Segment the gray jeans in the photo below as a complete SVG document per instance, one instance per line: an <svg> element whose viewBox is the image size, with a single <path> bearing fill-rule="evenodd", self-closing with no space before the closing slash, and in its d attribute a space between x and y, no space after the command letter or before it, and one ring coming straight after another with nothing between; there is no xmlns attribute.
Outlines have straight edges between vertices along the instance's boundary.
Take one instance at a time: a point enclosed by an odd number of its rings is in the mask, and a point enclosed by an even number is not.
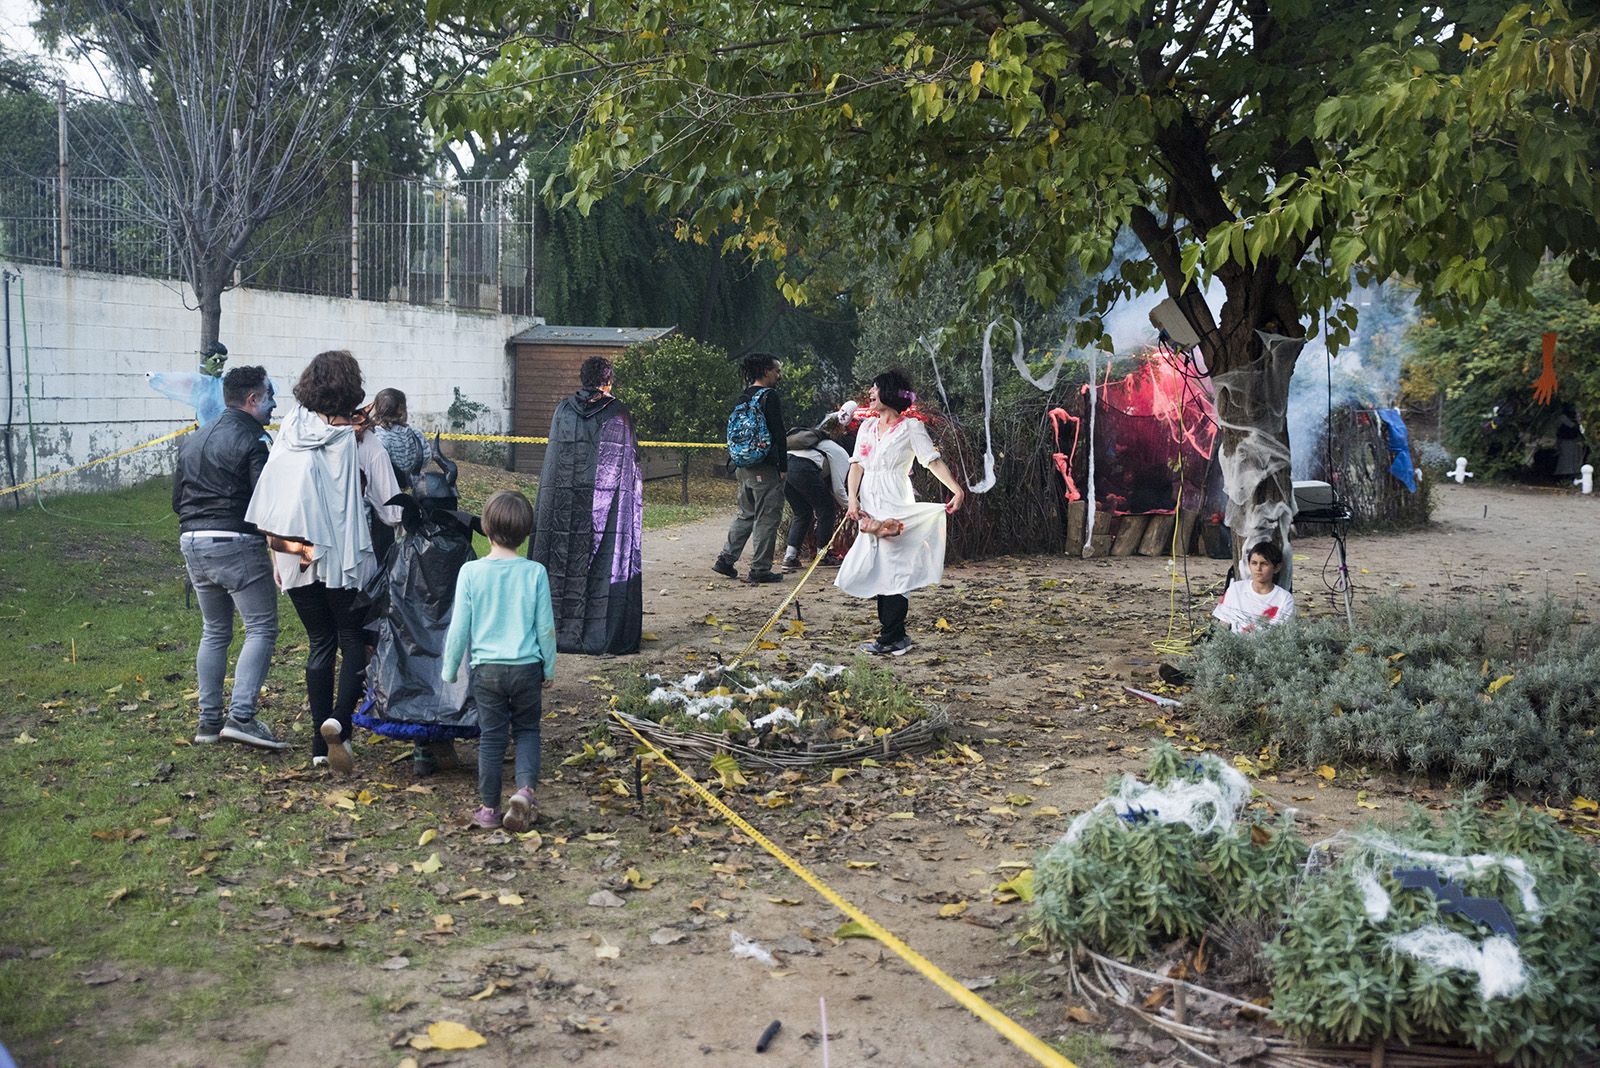
<svg viewBox="0 0 1600 1068"><path fill-rule="evenodd" d="M752 557L749 571L751 575L762 575L771 571L774 550L785 501L783 480L776 468L764 464L756 466L737 469L738 491L737 501L738 513L728 531L726 543L718 558L730 566L735 564L747 543L753 536Z"/></svg>
<svg viewBox="0 0 1600 1068"><path fill-rule="evenodd" d="M219 726L227 713L239 721L250 721L255 717L258 694L268 671L278 631L277 596L270 557L263 538L252 537L232 539L203 537L182 540L180 546L202 615L203 629L196 656L201 724ZM230 708L223 709L223 686L236 608L247 632L236 666Z"/></svg>

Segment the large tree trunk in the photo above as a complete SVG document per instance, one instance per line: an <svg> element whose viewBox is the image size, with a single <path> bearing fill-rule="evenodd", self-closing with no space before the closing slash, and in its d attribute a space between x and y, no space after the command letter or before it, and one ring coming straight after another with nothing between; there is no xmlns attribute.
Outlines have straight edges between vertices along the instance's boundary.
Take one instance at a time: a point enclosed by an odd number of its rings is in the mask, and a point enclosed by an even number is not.
<svg viewBox="0 0 1600 1068"><path fill-rule="evenodd" d="M1284 550L1284 568L1278 581L1287 587L1292 581L1292 558L1288 534L1293 515L1291 459L1287 421L1289 383L1305 339L1291 290L1276 280L1277 264L1264 261L1254 270L1238 269L1225 279L1229 296L1222 310L1220 329L1201 342L1213 383L1219 428L1218 453L1228 500L1226 519L1233 536L1234 560L1239 560L1248 547L1269 540Z"/></svg>

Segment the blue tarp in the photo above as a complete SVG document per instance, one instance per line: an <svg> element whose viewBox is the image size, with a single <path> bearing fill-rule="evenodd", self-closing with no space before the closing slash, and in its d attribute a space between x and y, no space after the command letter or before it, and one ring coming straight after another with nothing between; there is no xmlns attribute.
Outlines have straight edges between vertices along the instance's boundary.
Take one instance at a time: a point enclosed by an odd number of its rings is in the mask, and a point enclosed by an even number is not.
<svg viewBox="0 0 1600 1068"><path fill-rule="evenodd" d="M1391 474L1411 492L1416 493L1415 467L1409 449L1409 433L1399 410L1395 408L1383 408L1374 410L1385 426L1388 447L1394 456L1389 469Z"/></svg>

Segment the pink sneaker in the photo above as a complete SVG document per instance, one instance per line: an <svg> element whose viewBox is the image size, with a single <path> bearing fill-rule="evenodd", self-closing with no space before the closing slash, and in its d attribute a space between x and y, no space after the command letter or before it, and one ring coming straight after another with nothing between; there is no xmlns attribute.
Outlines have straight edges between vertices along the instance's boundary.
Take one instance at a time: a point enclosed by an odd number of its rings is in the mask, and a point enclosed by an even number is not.
<svg viewBox="0 0 1600 1068"><path fill-rule="evenodd" d="M479 806L472 815L471 820L475 826L485 829L495 829L502 826L502 818L500 812L487 806Z"/></svg>
<svg viewBox="0 0 1600 1068"><path fill-rule="evenodd" d="M535 820L537 811L531 787L524 787L517 790L509 800L501 824L508 830L514 833L525 833Z"/></svg>

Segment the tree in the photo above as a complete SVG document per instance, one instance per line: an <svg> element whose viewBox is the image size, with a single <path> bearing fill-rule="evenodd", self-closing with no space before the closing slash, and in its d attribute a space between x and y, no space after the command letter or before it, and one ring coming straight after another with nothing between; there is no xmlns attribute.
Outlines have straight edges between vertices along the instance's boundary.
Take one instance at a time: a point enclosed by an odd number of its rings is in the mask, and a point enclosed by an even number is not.
<svg viewBox="0 0 1600 1068"><path fill-rule="evenodd" d="M1526 307L1491 301L1481 312L1455 323L1426 319L1412 327L1408 339L1414 348L1404 367L1403 387L1408 400L1425 405L1443 401L1441 433L1451 455L1466 454L1477 477L1528 477L1536 451L1553 438L1565 415L1576 416L1592 445L1600 434L1600 305L1585 299L1562 265L1541 266L1531 285L1532 302ZM1541 371L1541 336L1546 332L1557 333L1556 367L1559 386L1548 404L1539 404L1532 387Z"/></svg>
<svg viewBox="0 0 1600 1068"><path fill-rule="evenodd" d="M796 268L810 252L844 244L902 259L902 281L912 285L931 261L954 258L974 265L973 303L1021 291L1046 306L1078 270L1094 278L1109 268L1118 230L1131 227L1148 255L1104 276L1085 305L1084 341L1095 334L1095 317L1127 294L1164 287L1195 331L1215 383L1235 536L1284 538L1289 512L1289 451L1284 413L1288 381L1306 328L1325 315L1333 344L1349 334L1355 310L1336 305L1352 281L1416 268L1426 291L1470 304L1524 285L1542 242L1561 252L1596 234L1587 160L1595 158L1593 16L1573 17L1555 0L1535 12L1486 0L1196 0L942 0L921 4L842 0L827 4L592 0L583 19L528 0L432 0L430 11L491 11L502 25L516 26L493 64L432 106L441 129L514 130L552 111L579 117L562 196L582 208L619 186L705 235L736 225L745 246L785 263L779 283L793 300L806 296ZM1529 224L1532 240L1469 215L1482 204ZM1215 311L1202 296L1213 277L1227 296ZM1542 63L1510 63L1499 55L1545 57ZM1570 56L1551 77L1548 56ZM1426 107L1407 97L1427 87Z"/></svg>
<svg viewBox="0 0 1600 1068"><path fill-rule="evenodd" d="M144 215L161 222L171 236L183 275L193 289L201 316L201 350L219 338L222 293L234 285L235 270L254 256L266 255L258 240L271 220L302 202L363 131L361 107L390 64L403 22L357 0L289 4L276 0L85 0L56 7L49 29L68 37L83 54L105 56L107 90L130 106L111 110L125 142L133 147L138 181L128 184Z"/></svg>

